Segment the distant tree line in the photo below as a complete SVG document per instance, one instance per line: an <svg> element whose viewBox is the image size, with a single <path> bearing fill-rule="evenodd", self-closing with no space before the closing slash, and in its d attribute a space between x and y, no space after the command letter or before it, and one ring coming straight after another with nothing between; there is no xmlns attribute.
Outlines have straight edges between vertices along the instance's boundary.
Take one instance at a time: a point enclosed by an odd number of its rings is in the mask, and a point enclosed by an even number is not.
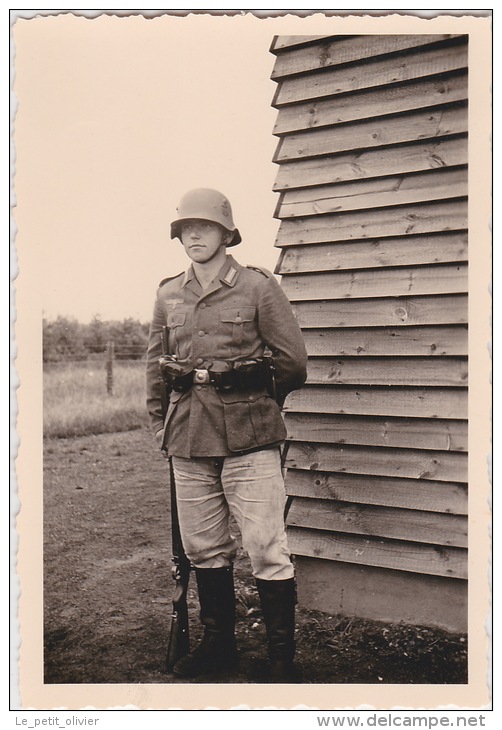
<svg viewBox="0 0 502 730"><path fill-rule="evenodd" d="M83 360L100 357L106 350L108 342L114 342L114 354L117 359L141 359L145 354L147 345L149 324L140 322L132 318L127 318L122 321L103 321L96 315L90 323L85 324L71 318L59 316L53 321L43 319L43 362L57 362L65 360Z"/></svg>

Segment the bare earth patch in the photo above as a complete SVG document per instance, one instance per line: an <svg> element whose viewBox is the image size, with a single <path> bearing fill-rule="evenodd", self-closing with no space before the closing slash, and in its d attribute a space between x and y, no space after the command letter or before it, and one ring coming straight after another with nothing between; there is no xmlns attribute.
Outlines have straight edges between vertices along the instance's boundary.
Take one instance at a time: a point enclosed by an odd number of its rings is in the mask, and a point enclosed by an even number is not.
<svg viewBox="0 0 502 730"><path fill-rule="evenodd" d="M163 670L169 628L173 585L171 574L169 488L166 464L155 447L151 433L144 428L133 431L44 441L44 589L45 683L73 684L110 683L169 683L177 681ZM422 627L380 623L324 614L299 607L297 613L297 659L303 683L370 684L393 683L426 684L461 684L467 682L467 637ZM193 681L229 683L259 683L265 681L266 652L265 631L248 559L242 552L236 564L239 669L236 673ZM200 635L196 587L192 577L189 601L192 642Z"/></svg>

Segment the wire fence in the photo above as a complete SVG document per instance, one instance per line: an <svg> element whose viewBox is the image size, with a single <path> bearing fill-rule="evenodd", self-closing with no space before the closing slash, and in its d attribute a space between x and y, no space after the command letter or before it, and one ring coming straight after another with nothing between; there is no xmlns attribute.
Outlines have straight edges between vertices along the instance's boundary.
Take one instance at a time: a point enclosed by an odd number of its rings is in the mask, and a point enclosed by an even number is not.
<svg viewBox="0 0 502 730"><path fill-rule="evenodd" d="M147 348L143 345L133 345L127 346L119 345L114 341L108 341L104 347L99 350L76 352L67 352L56 349L46 348L44 350L43 357L44 367L63 366L72 363L92 364L105 362L109 355L110 346L113 348L113 358L122 362L132 362L145 361Z"/></svg>
<svg viewBox="0 0 502 730"><path fill-rule="evenodd" d="M146 361L146 349L144 345L132 346L118 346L114 341L108 341L105 349L99 352L84 353L80 354L55 352L44 353L43 370L47 372L56 370L60 371L71 368L102 372L105 379L107 392L113 394L116 367L138 368L144 368Z"/></svg>

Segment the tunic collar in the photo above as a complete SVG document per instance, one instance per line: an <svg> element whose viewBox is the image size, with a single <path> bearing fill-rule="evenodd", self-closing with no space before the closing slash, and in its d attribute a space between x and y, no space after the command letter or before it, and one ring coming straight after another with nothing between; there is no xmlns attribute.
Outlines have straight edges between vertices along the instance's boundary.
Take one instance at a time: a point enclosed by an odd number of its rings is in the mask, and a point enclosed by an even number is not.
<svg viewBox="0 0 502 730"><path fill-rule="evenodd" d="M231 255L227 255L226 259L218 274L217 278L223 283L230 287L234 287L239 275L240 266ZM192 264L185 273L180 286L185 287L194 280L197 281Z"/></svg>
<svg viewBox="0 0 502 730"><path fill-rule="evenodd" d="M188 270L185 273L183 279L180 286L184 287L191 281L195 278L195 274L192 266L190 266Z"/></svg>
<svg viewBox="0 0 502 730"><path fill-rule="evenodd" d="M226 261L219 274L220 280L225 284L230 287L234 286L238 278L239 274L240 266L231 255L227 255Z"/></svg>

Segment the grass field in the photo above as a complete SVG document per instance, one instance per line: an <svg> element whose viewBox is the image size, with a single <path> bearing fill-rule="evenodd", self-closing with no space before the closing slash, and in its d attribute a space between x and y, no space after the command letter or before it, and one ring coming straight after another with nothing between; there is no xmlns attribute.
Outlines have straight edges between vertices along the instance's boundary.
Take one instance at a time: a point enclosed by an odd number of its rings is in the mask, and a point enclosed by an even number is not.
<svg viewBox="0 0 502 730"><path fill-rule="evenodd" d="M174 683L174 676L165 674L164 661L170 625L172 592L169 479L166 463L147 424L144 363L115 363L113 396L107 393L105 364L88 362L49 366L44 374L44 624L44 680L47 684ZM330 616L297 606L297 660L303 683L358 684L463 684L467 679L467 637L455 636L429 628L366 621L340 615ZM240 664L237 672L205 679L213 683L257 684L266 676L266 635L248 556L240 548L235 567ZM193 576L188 603L193 643L200 635L199 606Z"/></svg>
<svg viewBox="0 0 502 730"><path fill-rule="evenodd" d="M142 428L133 431L44 440L44 683L49 684L164 684L166 708L178 704L177 690L167 687L180 681L165 672L164 663L172 613L171 541L168 463L161 456L150 429ZM464 684L467 679L467 638L426 627L382 623L345 616L323 614L304 605L297 606L297 663L303 684L363 685L362 701L367 701L364 684ZM235 671L187 681L194 683L258 684L266 681L266 633L249 559L240 546L235 563L237 630L240 664ZM188 601L192 647L202 635L195 576L191 575ZM344 706L345 690L334 688L333 698ZM394 694L396 704L410 697L402 687ZM198 709L198 693L193 691L193 709Z"/></svg>
<svg viewBox="0 0 502 730"><path fill-rule="evenodd" d="M44 371L44 436L64 438L94 434L126 431L138 428L148 424L145 401L145 366L143 361L138 361L125 363L115 362L113 369L113 395L107 394L107 376L104 362L90 362L84 363L64 363L51 366Z"/></svg>

